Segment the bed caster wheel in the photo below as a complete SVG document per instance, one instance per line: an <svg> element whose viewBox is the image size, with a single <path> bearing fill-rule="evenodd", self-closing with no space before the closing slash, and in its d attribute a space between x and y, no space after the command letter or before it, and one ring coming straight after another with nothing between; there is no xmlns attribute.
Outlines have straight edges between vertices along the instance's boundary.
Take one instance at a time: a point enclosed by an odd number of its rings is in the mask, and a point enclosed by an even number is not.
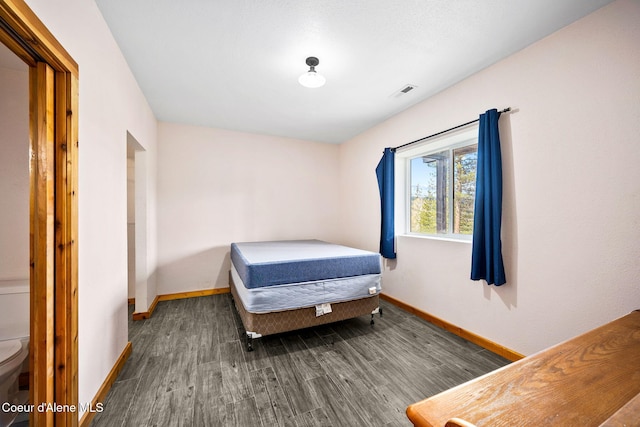
<svg viewBox="0 0 640 427"><path fill-rule="evenodd" d="M249 352L253 351L252 338L248 333L247 335L247 351Z"/></svg>
<svg viewBox="0 0 640 427"><path fill-rule="evenodd" d="M374 317L373 313L371 316L370 325L373 326L375 325Z"/></svg>

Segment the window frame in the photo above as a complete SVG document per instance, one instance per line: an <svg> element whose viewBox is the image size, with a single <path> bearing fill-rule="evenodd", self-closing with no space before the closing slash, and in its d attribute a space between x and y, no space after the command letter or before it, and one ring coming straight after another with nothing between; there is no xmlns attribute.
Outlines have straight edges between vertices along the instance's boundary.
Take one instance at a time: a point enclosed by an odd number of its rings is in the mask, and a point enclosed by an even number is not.
<svg viewBox="0 0 640 427"><path fill-rule="evenodd" d="M447 233L437 233L433 234L411 231L411 160L439 152L447 151L451 153L451 164L453 164L453 151L460 148L478 144L478 124L474 123L466 127L446 133L438 137L396 151L396 194L401 196L396 198L395 207L396 212L395 221L399 225L397 235L429 239L465 242L472 243L472 234L453 233L453 213L454 178L455 168L449 167L447 179L449 188L447 196L448 200L447 207Z"/></svg>

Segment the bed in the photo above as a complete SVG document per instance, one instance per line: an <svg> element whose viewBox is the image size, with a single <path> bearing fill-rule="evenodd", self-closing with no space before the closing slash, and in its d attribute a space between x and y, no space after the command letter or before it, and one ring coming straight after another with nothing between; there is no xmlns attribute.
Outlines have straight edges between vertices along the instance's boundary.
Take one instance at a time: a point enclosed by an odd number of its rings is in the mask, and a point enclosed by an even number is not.
<svg viewBox="0 0 640 427"><path fill-rule="evenodd" d="M246 332L248 352L253 350L253 338L315 326L371 314L371 324L374 324L374 315L381 312L379 308L379 294L381 290L381 259L380 254L317 240L290 240L286 241L245 242L231 243L230 291Z"/></svg>

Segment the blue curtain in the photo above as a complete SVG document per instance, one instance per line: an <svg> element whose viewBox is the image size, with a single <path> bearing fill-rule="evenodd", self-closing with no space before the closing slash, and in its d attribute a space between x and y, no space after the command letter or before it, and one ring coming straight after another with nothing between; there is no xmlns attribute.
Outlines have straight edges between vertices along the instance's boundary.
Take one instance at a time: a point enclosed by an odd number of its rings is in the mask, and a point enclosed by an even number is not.
<svg viewBox="0 0 640 427"><path fill-rule="evenodd" d="M385 148L383 156L376 168L376 172L381 200L381 225L380 248L380 254L384 257L390 259L396 259L394 240L394 164L395 152L390 148Z"/></svg>
<svg viewBox="0 0 640 427"><path fill-rule="evenodd" d="M503 262L501 244L502 188L502 167L498 120L500 115L495 108L480 115L479 124L478 152L473 236L471 280L484 280L489 284L499 286L506 283L506 279Z"/></svg>

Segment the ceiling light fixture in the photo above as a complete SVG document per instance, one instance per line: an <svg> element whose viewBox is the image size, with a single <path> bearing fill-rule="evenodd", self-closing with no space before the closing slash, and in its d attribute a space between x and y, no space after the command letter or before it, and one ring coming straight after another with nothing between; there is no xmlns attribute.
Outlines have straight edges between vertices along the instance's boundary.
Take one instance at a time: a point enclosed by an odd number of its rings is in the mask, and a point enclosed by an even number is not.
<svg viewBox="0 0 640 427"><path fill-rule="evenodd" d="M298 80L301 85L310 88L317 88L322 86L326 83L326 78L317 72L315 68L319 63L318 58L314 57L308 57L306 60L306 64L310 67L309 71L301 75Z"/></svg>

